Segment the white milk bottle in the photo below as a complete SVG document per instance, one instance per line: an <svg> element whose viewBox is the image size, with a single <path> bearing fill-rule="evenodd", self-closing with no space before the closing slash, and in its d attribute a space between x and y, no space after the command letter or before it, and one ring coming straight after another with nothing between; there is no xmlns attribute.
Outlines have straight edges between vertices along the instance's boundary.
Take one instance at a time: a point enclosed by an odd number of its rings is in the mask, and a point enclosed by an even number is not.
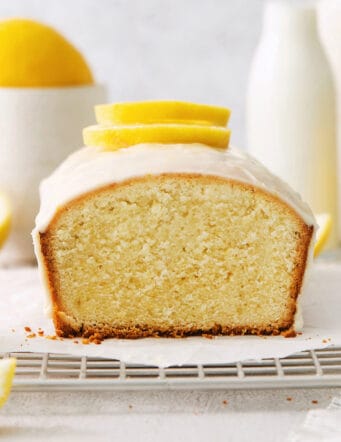
<svg viewBox="0 0 341 442"><path fill-rule="evenodd" d="M272 171L290 184L311 206L315 213L329 212L332 216L334 227L329 243L332 248L337 244L336 224L337 212L337 192L336 117L335 94L331 70L319 39L316 12L313 6L280 2L275 2L265 5L263 32L253 61L248 88L247 105L247 120L248 150Z"/></svg>
<svg viewBox="0 0 341 442"><path fill-rule="evenodd" d="M324 43L334 74L334 80L337 93L338 113L337 120L338 142L338 177L340 176L341 170L341 0L324 0L319 2L319 20L322 43ZM339 177L338 190L338 210L339 214L338 225L339 238L341 238L341 218L340 214L341 204L341 181Z"/></svg>

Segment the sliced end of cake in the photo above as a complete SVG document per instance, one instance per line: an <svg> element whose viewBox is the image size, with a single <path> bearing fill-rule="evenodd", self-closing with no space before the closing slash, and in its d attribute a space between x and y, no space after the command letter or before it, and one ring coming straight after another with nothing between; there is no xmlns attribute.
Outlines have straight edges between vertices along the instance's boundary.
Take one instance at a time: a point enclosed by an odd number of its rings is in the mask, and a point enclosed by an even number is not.
<svg viewBox="0 0 341 442"><path fill-rule="evenodd" d="M45 231L39 233L41 258L52 299L54 323L59 336L85 336L134 338L150 336L171 336L237 334L278 334L293 330L297 298L300 292L313 230L290 206L275 196L249 184L214 176L180 173L166 173L127 180L92 191L72 200L58 210Z"/></svg>

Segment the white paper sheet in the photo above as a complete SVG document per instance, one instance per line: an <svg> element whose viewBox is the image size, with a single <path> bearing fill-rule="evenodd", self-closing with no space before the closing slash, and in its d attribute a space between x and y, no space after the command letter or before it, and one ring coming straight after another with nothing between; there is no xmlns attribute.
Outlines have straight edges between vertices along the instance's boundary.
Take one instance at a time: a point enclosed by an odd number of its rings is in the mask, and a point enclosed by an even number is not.
<svg viewBox="0 0 341 442"><path fill-rule="evenodd" d="M291 434L288 441L293 442L340 442L341 438L341 395L334 397L332 401L326 409L311 410L308 412L304 422L299 429Z"/></svg>
<svg viewBox="0 0 341 442"><path fill-rule="evenodd" d="M341 263L320 262L313 265L302 305L305 324L303 334L294 338L245 336L239 337L219 337L212 339L197 337L181 339L159 338L151 338L136 340L120 340L114 339L106 340L100 345L84 345L79 338L79 344L75 344L73 339L66 339L62 341L45 339L45 337L27 338L24 327L29 326L34 333L40 328L44 330L45 335L54 335L53 324L43 315L44 295L35 268L4 269L0 270L0 352L23 351L48 352L114 358L125 362L163 366L189 364L206 364L235 362L244 360L274 357L283 357L302 350L321 348L333 345L341 345Z"/></svg>

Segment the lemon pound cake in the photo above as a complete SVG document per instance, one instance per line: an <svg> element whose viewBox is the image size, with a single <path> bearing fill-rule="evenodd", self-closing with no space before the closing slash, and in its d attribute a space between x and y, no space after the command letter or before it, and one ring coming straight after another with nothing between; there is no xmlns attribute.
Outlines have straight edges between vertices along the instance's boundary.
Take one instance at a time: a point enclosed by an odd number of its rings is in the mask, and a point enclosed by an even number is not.
<svg viewBox="0 0 341 442"><path fill-rule="evenodd" d="M255 160L235 148L224 149L199 142L201 137L191 122L195 143L162 139L162 144L141 138L139 143L129 147L126 131L120 143L126 147L117 149L117 135L112 134L118 126L109 127L106 121L103 131L109 134L106 145L85 147L71 155L41 186L41 205L33 235L38 262L48 294L50 309L58 335L66 337L81 336L136 338L151 336L182 337L190 335L279 334L293 334L299 324L298 303L308 258L311 254L314 218L309 208L294 191ZM215 138L205 134L206 143ZM89 134L84 138L91 145Z"/></svg>

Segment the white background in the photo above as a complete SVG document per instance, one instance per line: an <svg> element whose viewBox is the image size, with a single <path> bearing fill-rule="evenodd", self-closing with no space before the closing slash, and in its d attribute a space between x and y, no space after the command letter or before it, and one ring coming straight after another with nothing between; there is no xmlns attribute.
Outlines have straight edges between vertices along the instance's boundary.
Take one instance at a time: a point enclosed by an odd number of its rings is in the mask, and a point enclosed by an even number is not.
<svg viewBox="0 0 341 442"><path fill-rule="evenodd" d="M233 131L232 142L241 147L245 147L245 94L249 68L261 28L262 0L0 0L0 18L15 17L27 17L41 20L57 28L83 52L91 66L98 81L108 84L112 101L143 99L181 99L229 106L233 111L230 125Z"/></svg>

